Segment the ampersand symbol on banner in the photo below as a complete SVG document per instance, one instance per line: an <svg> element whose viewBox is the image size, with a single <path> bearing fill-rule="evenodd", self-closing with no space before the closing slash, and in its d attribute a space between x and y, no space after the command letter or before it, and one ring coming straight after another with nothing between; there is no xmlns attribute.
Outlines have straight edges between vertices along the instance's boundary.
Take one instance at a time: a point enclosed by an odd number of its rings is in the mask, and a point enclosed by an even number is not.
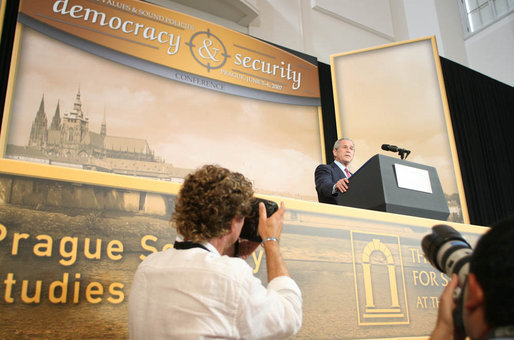
<svg viewBox="0 0 514 340"><path fill-rule="evenodd" d="M211 33L209 29L206 31L202 31L196 32L186 44L190 47L190 51L194 59L201 65L206 68L208 72L212 69L217 69L222 67L230 56L228 55L225 47L221 40ZM201 41L201 46L197 48L195 41ZM222 56L221 60L218 60L219 56ZM202 37L206 35L208 37ZM221 51L223 53L217 53Z"/></svg>
<svg viewBox="0 0 514 340"><path fill-rule="evenodd" d="M206 38L203 42L203 46L198 49L199 54L202 58L207 59L214 60L212 61L218 62L218 61L215 57L217 53L220 49L212 47L212 51L209 49L213 44L212 40ZM202 51L206 51L207 56L202 52Z"/></svg>

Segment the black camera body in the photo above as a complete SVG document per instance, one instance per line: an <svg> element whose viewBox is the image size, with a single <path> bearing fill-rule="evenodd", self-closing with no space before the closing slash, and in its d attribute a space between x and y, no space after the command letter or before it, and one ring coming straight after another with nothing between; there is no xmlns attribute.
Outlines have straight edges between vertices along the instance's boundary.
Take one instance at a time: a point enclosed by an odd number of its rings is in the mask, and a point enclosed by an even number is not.
<svg viewBox="0 0 514 340"><path fill-rule="evenodd" d="M258 232L259 216L259 203L262 202L264 203L266 210L267 217L269 217L278 210L278 204L273 201L255 197L252 201L251 205L252 209L250 215L246 217L241 231L240 238L256 242L262 242L262 238L260 236Z"/></svg>
<svg viewBox="0 0 514 340"><path fill-rule="evenodd" d="M463 238L461 234L451 227L447 225L436 225L432 227L432 233L425 236L422 240L422 248L426 258L432 265L440 271L451 277L454 273L458 275L460 289L456 290L457 294L454 298L457 307L454 313L454 322L457 329L463 332L464 330L462 318L462 289L466 282L469 271L470 260L472 253L471 245Z"/></svg>

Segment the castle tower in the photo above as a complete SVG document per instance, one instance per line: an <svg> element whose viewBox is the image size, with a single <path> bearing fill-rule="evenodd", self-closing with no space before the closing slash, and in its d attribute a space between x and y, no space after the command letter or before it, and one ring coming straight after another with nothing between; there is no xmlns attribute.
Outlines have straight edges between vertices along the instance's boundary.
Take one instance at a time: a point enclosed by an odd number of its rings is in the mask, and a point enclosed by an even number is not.
<svg viewBox="0 0 514 340"><path fill-rule="evenodd" d="M106 135L106 115L105 110L104 108L103 122L102 120L100 135L101 133L101 136L105 137Z"/></svg>
<svg viewBox="0 0 514 340"><path fill-rule="evenodd" d="M63 131L63 143L67 144L69 148L73 149L77 152L80 148L80 145L89 143L89 120L87 116L83 113L80 92L80 87L75 98L74 106L72 111L64 114L62 127Z"/></svg>
<svg viewBox="0 0 514 340"><path fill-rule="evenodd" d="M80 88L79 88L75 99L73 111L69 114L72 115L73 115L77 118L81 119L85 116L84 115L82 111L82 105L81 101Z"/></svg>
<svg viewBox="0 0 514 340"><path fill-rule="evenodd" d="M42 150L46 147L47 141L48 132L47 127L47 117L44 111L44 93L41 100L40 106L33 123L32 124L28 145L29 147L33 147Z"/></svg>

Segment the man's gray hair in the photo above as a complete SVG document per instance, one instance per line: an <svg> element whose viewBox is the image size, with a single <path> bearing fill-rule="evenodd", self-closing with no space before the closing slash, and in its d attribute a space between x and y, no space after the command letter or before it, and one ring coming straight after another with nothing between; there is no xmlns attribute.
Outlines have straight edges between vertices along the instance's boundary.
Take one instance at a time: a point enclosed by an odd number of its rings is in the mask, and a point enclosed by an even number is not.
<svg viewBox="0 0 514 340"><path fill-rule="evenodd" d="M341 141L346 140L351 141L355 148L355 144L354 142L351 138L345 137L342 138L338 139L334 144L333 150L337 150L339 146Z"/></svg>

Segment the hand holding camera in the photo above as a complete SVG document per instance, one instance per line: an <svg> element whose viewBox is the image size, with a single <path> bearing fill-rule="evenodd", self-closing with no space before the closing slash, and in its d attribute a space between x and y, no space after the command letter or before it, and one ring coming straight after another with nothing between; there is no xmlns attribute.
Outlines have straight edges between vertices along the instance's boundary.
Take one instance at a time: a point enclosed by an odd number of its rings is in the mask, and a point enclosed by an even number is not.
<svg viewBox="0 0 514 340"><path fill-rule="evenodd" d="M454 318L454 312L457 307L457 304L454 296L459 287L459 282L458 275L454 273L451 277L451 279L440 296L438 316L436 322L436 326L430 337L431 340L446 339L448 338L448 334L453 334L453 340L465 339L465 335L464 330L457 327L456 326Z"/></svg>
<svg viewBox="0 0 514 340"><path fill-rule="evenodd" d="M278 206L275 202L268 200L260 198L254 198L252 202L252 210L249 216L246 217L240 236L240 238L251 241L261 243L263 238L270 237L260 234L259 225L263 216L265 220L270 217L278 210ZM264 211L261 211L261 203L262 203ZM283 221L283 212L281 221ZM274 236L276 235L269 235Z"/></svg>
<svg viewBox="0 0 514 340"><path fill-rule="evenodd" d="M264 202L259 203L259 212L260 214L259 219L258 232L262 239L261 243L270 240L274 239L277 243L279 241L282 230L285 210L285 206L283 202L281 202L280 208L269 217L267 214L267 209Z"/></svg>
<svg viewBox="0 0 514 340"><path fill-rule="evenodd" d="M464 337L464 328L462 314L463 303L462 290L466 282L469 271L469 263L472 252L471 247L461 234L451 227L446 225L437 225L432 227L432 233L425 236L422 240L422 248L425 256L434 267L452 278L441 297L440 313L438 315L437 323L444 323L444 320L453 320L453 325L445 325L441 325L448 330L452 326L453 332L458 339Z"/></svg>
<svg viewBox="0 0 514 340"><path fill-rule="evenodd" d="M282 228L283 220L283 215L285 211L284 205L282 202L282 211L277 214L274 213L281 209L279 209L277 204L272 201L259 198L255 198L252 203L252 211L250 216L246 217L240 236L240 240L238 244L238 248L237 255L245 259L263 242L263 239L269 238L273 238L279 239Z"/></svg>

